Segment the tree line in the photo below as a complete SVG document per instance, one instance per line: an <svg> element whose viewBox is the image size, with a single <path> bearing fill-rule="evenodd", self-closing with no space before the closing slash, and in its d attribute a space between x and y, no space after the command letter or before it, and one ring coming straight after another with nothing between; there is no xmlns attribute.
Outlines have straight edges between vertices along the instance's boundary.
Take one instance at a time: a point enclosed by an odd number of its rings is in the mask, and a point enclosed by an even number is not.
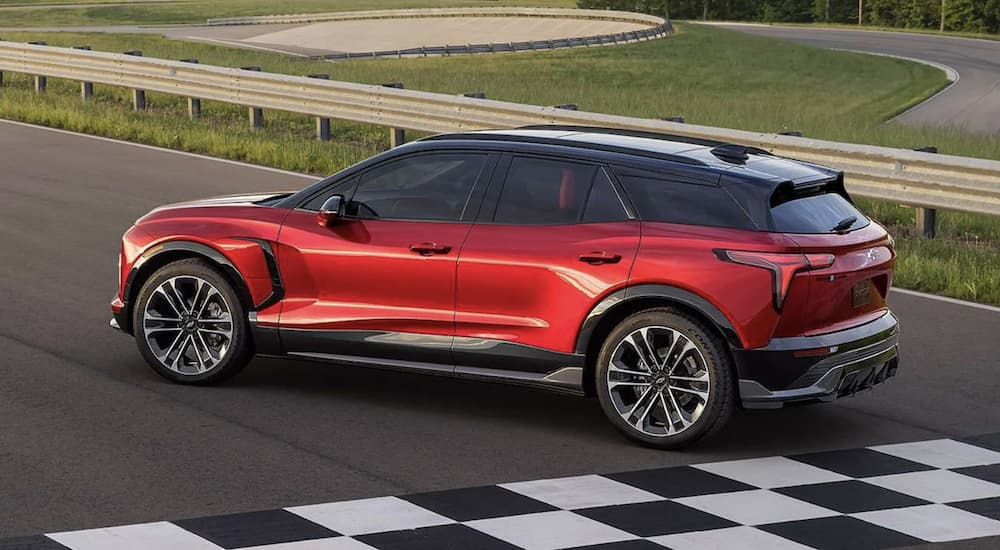
<svg viewBox="0 0 1000 550"><path fill-rule="evenodd" d="M740 20L770 22L816 22L847 23L906 28L922 28L983 33L1000 33L1000 0L578 0L578 7L594 9L610 9L648 13L678 19Z"/></svg>

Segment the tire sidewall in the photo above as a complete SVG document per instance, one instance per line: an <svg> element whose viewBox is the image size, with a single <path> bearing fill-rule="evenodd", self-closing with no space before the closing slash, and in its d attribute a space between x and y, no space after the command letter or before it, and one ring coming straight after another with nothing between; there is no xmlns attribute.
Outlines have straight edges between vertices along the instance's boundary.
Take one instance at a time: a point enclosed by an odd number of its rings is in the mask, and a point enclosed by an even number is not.
<svg viewBox="0 0 1000 550"><path fill-rule="evenodd" d="M656 309L637 313L625 319L612 330L602 345L595 368L595 389L604 413L616 428L629 438L647 446L664 449L686 446L712 433L728 420L734 399L731 363L720 339L692 318L669 309ZM607 382L608 368L611 356L622 339L636 330L645 326L663 326L682 332L698 349L705 360L710 378L710 393L705 409L695 424L676 435L658 437L646 434L630 426L619 414L612 402Z"/></svg>
<svg viewBox="0 0 1000 550"><path fill-rule="evenodd" d="M228 280L203 260L181 260L166 265L153 273L142 286L133 309L133 324L136 342L140 352L148 364L160 375L172 381L185 384L211 384L227 378L242 368L249 359L249 325L244 306ZM222 295L231 313L233 324L233 335L229 350L223 360L206 372L194 375L187 375L176 372L165 366L157 359L146 341L143 326L143 314L148 302L155 291L164 281L177 276L195 276L212 284Z"/></svg>

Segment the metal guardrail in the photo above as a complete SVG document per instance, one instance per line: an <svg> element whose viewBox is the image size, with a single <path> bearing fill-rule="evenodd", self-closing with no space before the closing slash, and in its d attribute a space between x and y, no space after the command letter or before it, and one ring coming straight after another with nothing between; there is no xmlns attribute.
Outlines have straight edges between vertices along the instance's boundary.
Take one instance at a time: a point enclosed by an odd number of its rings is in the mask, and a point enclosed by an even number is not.
<svg viewBox="0 0 1000 550"><path fill-rule="evenodd" d="M1000 162L891 148L822 141L801 137L753 132L554 108L304 77L266 73L126 55L0 41L0 71L8 71L168 93L179 96L372 124L391 128L443 132L491 128L508 128L536 124L588 125L657 132L737 143L766 149L773 153L832 166L844 170L850 190L855 194L915 206L1000 215Z"/></svg>
<svg viewBox="0 0 1000 550"><path fill-rule="evenodd" d="M450 55L528 51L580 47L615 45L659 38L673 34L674 30L671 23L667 22L660 25L636 31L628 31L614 34L517 42L435 46L426 46L403 49L366 52L347 52L309 56L314 59L340 60L387 58L422 57L433 55Z"/></svg>
<svg viewBox="0 0 1000 550"><path fill-rule="evenodd" d="M268 24L300 24L368 20L436 18L451 17L532 17L611 21L642 25L647 28L610 34L515 42L425 46L393 50L346 52L309 56L314 59L341 60L383 58L394 58L525 51L590 46L614 45L658 38L673 34L674 28L670 22L662 18L645 14L608 10L591 10L551 8L487 7L483 8L441 8L380 10L265 16L252 16L208 19L207 24L211 26Z"/></svg>
<svg viewBox="0 0 1000 550"><path fill-rule="evenodd" d="M663 18L646 14L611 10L600 10L557 8L504 7L430 8L377 10L262 16L249 16L207 19L207 25L291 24L311 23L316 22L411 18L446 17L491 17L506 16L587 19L626 22L654 26L666 23Z"/></svg>

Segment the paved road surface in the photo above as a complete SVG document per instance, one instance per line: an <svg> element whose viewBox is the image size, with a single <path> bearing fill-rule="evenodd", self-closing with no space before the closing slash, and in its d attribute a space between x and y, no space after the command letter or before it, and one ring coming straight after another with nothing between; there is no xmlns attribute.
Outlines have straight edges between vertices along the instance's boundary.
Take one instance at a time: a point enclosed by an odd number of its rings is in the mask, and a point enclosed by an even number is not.
<svg viewBox="0 0 1000 550"><path fill-rule="evenodd" d="M146 367L130 339L108 328L108 303L115 290L115 265L119 235L140 215L163 202L234 192L294 188L307 184L304 178L200 158L7 123L0 123L0 414L0 535L8 536L205 515L558 476L597 473L996 432L1000 430L996 342L1000 313L901 294L891 297L903 325L901 375L879 390L831 405L739 414L723 434L686 453L659 452L630 445L605 421L595 401L499 385L281 360L260 360L223 387L195 388L168 384Z"/></svg>
<svg viewBox="0 0 1000 550"><path fill-rule="evenodd" d="M808 27L789 27L736 24L717 24L722 27L758 35L784 39L820 47L856 50L902 56L930 61L950 66L960 74L960 80L948 90L900 117L898 121L915 125L952 125L989 133L1000 132L1000 41L981 40L913 33L862 31Z"/></svg>

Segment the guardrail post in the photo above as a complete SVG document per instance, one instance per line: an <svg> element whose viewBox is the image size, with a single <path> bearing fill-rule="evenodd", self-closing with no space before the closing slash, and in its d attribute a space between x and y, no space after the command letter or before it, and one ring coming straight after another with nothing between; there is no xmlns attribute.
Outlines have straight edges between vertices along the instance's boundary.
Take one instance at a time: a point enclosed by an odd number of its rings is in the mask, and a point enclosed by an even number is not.
<svg viewBox="0 0 1000 550"><path fill-rule="evenodd" d="M465 97L479 99L486 99L486 95L485 92L472 92L470 93L466 93L462 95Z"/></svg>
<svg viewBox="0 0 1000 550"><path fill-rule="evenodd" d="M936 208L917 207L914 209L917 229L922 235L928 238L934 238L936 235ZM915 149L916 152L938 153L938 147L930 146Z"/></svg>
<svg viewBox="0 0 1000 550"><path fill-rule="evenodd" d="M330 118L326 117L316 117L316 132L317 140L322 141L328 141L331 139L330 126ZM319 79L329 80L329 74L311 74L307 77Z"/></svg>
<svg viewBox="0 0 1000 550"><path fill-rule="evenodd" d="M80 83L81 85L81 97L83 101L87 101L93 98L93 83L84 81ZM92 49L90 45L75 46L73 49L90 51Z"/></svg>
<svg viewBox="0 0 1000 550"><path fill-rule="evenodd" d="M139 89L132 89L132 100L133 110L137 111L146 110L146 97L145 90ZM122 52L126 55L140 57L143 55L141 51L137 50Z"/></svg>
<svg viewBox="0 0 1000 550"><path fill-rule="evenodd" d="M47 84L47 80L46 76L42 75L34 75L34 90L36 94L40 94L46 91ZM47 42L43 41L32 41L27 44L36 45L47 45Z"/></svg>
<svg viewBox="0 0 1000 550"><path fill-rule="evenodd" d="M250 125L252 129L259 129L263 127L263 112L262 108L256 107L249 107L248 112ZM245 66L240 68L243 70L259 72L261 71L261 66Z"/></svg>
<svg viewBox="0 0 1000 550"><path fill-rule="evenodd" d="M201 117L201 102L200 98L188 97L187 100L187 107L189 117L192 121ZM180 61L186 63L198 64L200 60L192 58L180 59Z"/></svg>
<svg viewBox="0 0 1000 550"><path fill-rule="evenodd" d="M390 128L390 148L394 148L405 143L405 130L401 128ZM404 84L401 82L394 82L390 83L383 83L382 86L390 88L400 89L404 89Z"/></svg>

